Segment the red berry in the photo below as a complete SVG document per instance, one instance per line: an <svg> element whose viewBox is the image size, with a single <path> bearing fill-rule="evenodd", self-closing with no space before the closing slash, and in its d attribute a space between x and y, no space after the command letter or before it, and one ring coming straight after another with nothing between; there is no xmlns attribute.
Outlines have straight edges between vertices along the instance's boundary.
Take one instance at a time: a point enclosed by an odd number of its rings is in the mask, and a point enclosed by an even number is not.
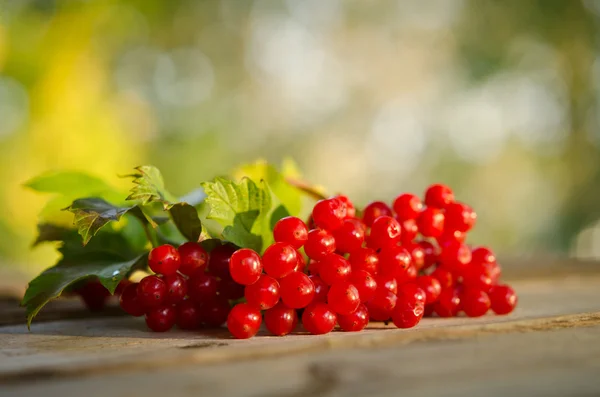
<svg viewBox="0 0 600 397"><path fill-rule="evenodd" d="M425 193L425 206L441 209L443 209L454 201L454 194L452 190L447 186L442 184L434 184L429 186Z"/></svg>
<svg viewBox="0 0 600 397"><path fill-rule="evenodd" d="M427 298L426 291L425 293L424 289L415 282L404 284L398 287L398 292L397 296L402 299L412 301L413 299L422 303L425 305Z"/></svg>
<svg viewBox="0 0 600 397"><path fill-rule="evenodd" d="M295 271L304 272L306 267L306 260L304 256L299 252L297 252L297 264L294 270Z"/></svg>
<svg viewBox="0 0 600 397"><path fill-rule="evenodd" d="M395 245L400 241L401 233L401 227L399 223L395 218L388 216L381 216L372 223L368 241L369 247L375 249L380 249L391 245Z"/></svg>
<svg viewBox="0 0 600 397"><path fill-rule="evenodd" d="M400 242L403 244L411 244L416 238L419 232L417 222L415 219L407 219L409 220L399 221L401 228L401 237Z"/></svg>
<svg viewBox="0 0 600 397"><path fill-rule="evenodd" d="M253 337L258 331L262 321L261 313L259 309L248 304L242 303L233 307L227 318L227 326L231 334L238 339L247 339Z"/></svg>
<svg viewBox="0 0 600 397"><path fill-rule="evenodd" d="M436 278L439 282L442 289L444 289L448 288L452 286L454 282L454 278L451 272L448 270L444 268L440 267L437 267L431 274L432 277Z"/></svg>
<svg viewBox="0 0 600 397"><path fill-rule="evenodd" d="M179 246L178 250L180 257L180 266L179 271L185 275L190 276L197 270L200 269L205 270L208 264L209 258L208 254L201 245L195 242L187 242Z"/></svg>
<svg viewBox="0 0 600 397"><path fill-rule="evenodd" d="M518 300L517 296L515 292L510 286L506 285L499 285L492 287L488 295L491 302L491 307L494 312L499 315L504 315L509 313L513 311L516 306Z"/></svg>
<svg viewBox="0 0 600 397"><path fill-rule="evenodd" d="M439 257L440 265L452 272L454 275L462 275L467 266L471 261L471 251L467 245L454 241L443 246Z"/></svg>
<svg viewBox="0 0 600 397"><path fill-rule="evenodd" d="M346 253L351 253L361 248L362 245L365 239L365 227L360 220L352 219L345 219L341 227L334 231L333 235L335 239L336 249L341 252Z"/></svg>
<svg viewBox="0 0 600 397"><path fill-rule="evenodd" d="M319 274L319 270L320 262L311 259L309 263L308 269L308 273L312 275L317 275Z"/></svg>
<svg viewBox="0 0 600 397"><path fill-rule="evenodd" d="M441 317L453 317L457 315L459 311L461 302L458 288L452 287L450 288L443 289L437 301L434 305L434 311Z"/></svg>
<svg viewBox="0 0 600 397"><path fill-rule="evenodd" d="M426 269L430 267L436 263L438 259L438 254L436 246L430 242L425 240L418 243L422 248L424 253L424 265L421 269Z"/></svg>
<svg viewBox="0 0 600 397"><path fill-rule="evenodd" d="M208 274L209 273L217 277L226 278L231 278L229 271L229 262L232 255L237 249L237 247L231 243L227 243L216 247L211 251L209 258L208 270Z"/></svg>
<svg viewBox="0 0 600 397"><path fill-rule="evenodd" d="M466 287L462 291L460 295L461 307L465 314L470 317L479 317L485 315L489 309L491 305L490 299L488 295L483 291L479 289Z"/></svg>
<svg viewBox="0 0 600 397"><path fill-rule="evenodd" d="M406 268L404 272L400 272L400 273L396 275L396 279L399 286L407 283L414 282L417 276L418 272L416 268L412 263L408 268Z"/></svg>
<svg viewBox="0 0 600 397"><path fill-rule="evenodd" d="M342 202L346 207L346 218L353 218L356 216L356 212L354 204L351 201L347 196L343 195L339 195L335 197Z"/></svg>
<svg viewBox="0 0 600 397"><path fill-rule="evenodd" d="M416 278L416 284L422 288L426 295L426 299L425 304L432 304L437 301L438 298L441 293L442 288L440 282L435 278L431 276L421 276Z"/></svg>
<svg viewBox="0 0 600 397"><path fill-rule="evenodd" d="M200 311L197 306L189 300L187 300L182 302L176 306L176 323L179 328L183 330L194 330L199 328L201 324L201 318Z"/></svg>
<svg viewBox="0 0 600 397"><path fill-rule="evenodd" d="M418 324L424 315L424 306L422 302L414 300L398 299L397 303L391 315L392 320L395 326L402 329L411 328Z"/></svg>
<svg viewBox="0 0 600 397"><path fill-rule="evenodd" d="M319 267L319 275L327 285L331 285L338 281L343 281L347 279L351 272L351 265L345 258L337 254L330 254L321 260Z"/></svg>
<svg viewBox="0 0 600 397"><path fill-rule="evenodd" d="M238 283L231 279L227 278L222 278L217 281L217 294L222 297L229 300L236 300L244 297L244 290L245 286Z"/></svg>
<svg viewBox="0 0 600 397"><path fill-rule="evenodd" d="M410 243L408 244L404 244L402 245L409 253L411 257L412 263L418 271L425 267L425 253L423 249L420 244L414 243Z"/></svg>
<svg viewBox="0 0 600 397"><path fill-rule="evenodd" d="M204 323L209 327L219 327L225 323L227 319L229 313L231 309L228 301L224 298L216 296L206 301L201 305L199 307L200 315L203 323Z"/></svg>
<svg viewBox="0 0 600 397"><path fill-rule="evenodd" d="M319 335L328 333L332 331L336 322L336 314L331 310L327 304L316 302L307 306L302 315L302 324L305 329L312 334Z"/></svg>
<svg viewBox="0 0 600 397"><path fill-rule="evenodd" d="M91 311L100 311L104 308L106 301L110 295L110 292L97 280L93 280L85 283L82 288L81 288L76 291L80 296L84 302L87 308Z"/></svg>
<svg viewBox="0 0 600 397"><path fill-rule="evenodd" d="M153 331L158 332L163 332L167 331L172 328L176 321L176 311L174 306L170 305L162 305L164 306L159 306L152 309L146 313L145 318L147 326Z"/></svg>
<svg viewBox="0 0 600 397"><path fill-rule="evenodd" d="M120 281L115 290L114 295L121 295L126 287L132 284L133 282L128 279L124 279Z"/></svg>
<svg viewBox="0 0 600 397"><path fill-rule="evenodd" d="M399 220L403 220L416 219L419 214L423 209L423 205L421 201L418 196L411 194L406 193L400 195L395 199L393 204L393 208L397 215Z"/></svg>
<svg viewBox="0 0 600 397"><path fill-rule="evenodd" d="M218 283L216 278L200 270L193 274L188 281L188 293L191 299L197 304L201 304L212 299L216 296L217 292Z"/></svg>
<svg viewBox="0 0 600 397"><path fill-rule="evenodd" d="M229 263L229 271L232 279L238 283L244 285L249 285L254 283L259 279L263 269L262 261L259 254L252 250L247 248L243 248L234 252L231 257ZM295 261L294 266L295 267L298 258L294 257Z"/></svg>
<svg viewBox="0 0 600 397"><path fill-rule="evenodd" d="M422 211L417 219L417 223L419 231L423 236L435 238L441 236L444 229L444 214L441 210L432 207L428 207Z"/></svg>
<svg viewBox="0 0 600 397"><path fill-rule="evenodd" d="M453 202L445 207L445 228L453 231L457 230L462 232L466 232L472 229L475 224L477 216L471 207L465 204L457 202Z"/></svg>
<svg viewBox="0 0 600 397"><path fill-rule="evenodd" d="M320 302L327 303L327 295L329 290L329 286L317 275L310 275L309 278L313 283L315 291L315 294L313 298L313 302Z"/></svg>
<svg viewBox="0 0 600 397"><path fill-rule="evenodd" d="M371 203L366 206L363 212L363 221L366 226L370 227L377 218L381 216L391 216L393 215L392 211L388 205L381 201L377 201Z"/></svg>
<svg viewBox="0 0 600 397"><path fill-rule="evenodd" d="M338 198L331 198L329 199L321 200L316 203L313 209L312 218L315 224L320 228L332 231L340 227L347 214L347 209L345 204Z"/></svg>
<svg viewBox="0 0 600 397"><path fill-rule="evenodd" d="M178 274L174 274L172 275L164 276L163 279L166 285L167 289L167 293L165 303L170 304L176 304L180 303L184 299L188 292L187 281L184 277Z"/></svg>
<svg viewBox="0 0 600 397"><path fill-rule="evenodd" d="M268 275L262 275L256 283L246 286L244 295L248 304L255 306L262 310L266 310L271 308L276 305L280 298L280 287L278 282L272 277Z"/></svg>
<svg viewBox="0 0 600 397"><path fill-rule="evenodd" d="M361 302L365 302L371 299L375 293L377 286L377 282L373 276L369 273L363 270L359 270L355 271L353 270L350 276L349 280L358 290Z"/></svg>
<svg viewBox="0 0 600 397"><path fill-rule="evenodd" d="M301 219L291 216L280 219L275 225L273 231L273 235L276 242L288 243L297 249L301 248L306 243L308 236L308 229L305 223Z"/></svg>
<svg viewBox="0 0 600 397"><path fill-rule="evenodd" d="M466 267L462 273L462 282L465 286L479 289L488 292L493 284L489 269L485 265L481 264L479 265L470 265Z"/></svg>
<svg viewBox="0 0 600 397"><path fill-rule="evenodd" d="M304 247L305 252L310 259L319 260L331 253L335 252L336 248L336 242L332 234L326 230L318 229L309 230L307 242Z"/></svg>
<svg viewBox="0 0 600 397"><path fill-rule="evenodd" d="M167 244L155 248L150 251L148 258L148 265L153 272L164 275L175 274L180 266L180 256L178 250L172 246Z"/></svg>
<svg viewBox="0 0 600 397"><path fill-rule="evenodd" d="M455 230L451 230L445 227L445 228L441 235L435 238L436 240L441 247L449 243L456 242L464 243L466 239L466 232Z"/></svg>
<svg viewBox="0 0 600 397"><path fill-rule="evenodd" d="M342 281L332 284L327 295L329 307L338 314L344 315L348 315L355 311L360 304L360 299L359 292L356 287L347 281Z"/></svg>
<svg viewBox="0 0 600 397"><path fill-rule="evenodd" d="M369 319L369 314L368 310L364 304L360 304L356 310L352 313L348 315L338 315L337 320L340 327L343 331L350 332L357 332L362 330L368 325Z"/></svg>
<svg viewBox="0 0 600 397"><path fill-rule="evenodd" d="M275 278L278 279L286 276L293 272L297 265L297 255L299 255L294 247L289 244L280 242L276 242L266 249L263 255L263 266L266 273Z"/></svg>
<svg viewBox="0 0 600 397"><path fill-rule="evenodd" d="M145 314L145 309L138 297L137 292L138 283L133 283L125 287L120 297L120 305L123 310L130 315L137 317L141 316Z"/></svg>
<svg viewBox="0 0 600 397"><path fill-rule="evenodd" d="M267 329L270 333L276 336L283 336L292 332L296 327L298 320L296 310L287 307L281 302L264 312L264 322Z"/></svg>
<svg viewBox="0 0 600 397"><path fill-rule="evenodd" d="M377 288L376 292L371 300L365 303L369 313L371 319L377 321L386 321L390 319L392 311L396 304L397 296L388 290L384 288Z"/></svg>
<svg viewBox="0 0 600 397"><path fill-rule="evenodd" d="M391 292L395 294L397 294L398 290L398 286L396 278L392 275L386 274L382 274L375 276L376 284L378 287L382 287L387 289Z"/></svg>
<svg viewBox="0 0 600 397"><path fill-rule="evenodd" d="M383 248L379 254L379 274L384 275L389 275L399 278L412 263L412 259L410 255L403 247L397 246L389 246L384 248Z"/></svg>
<svg viewBox="0 0 600 397"><path fill-rule="evenodd" d="M368 248L363 248L351 253L349 259L351 265L352 271L356 271L363 270L373 275L378 273L379 262L379 258L374 249Z"/></svg>
<svg viewBox="0 0 600 397"><path fill-rule="evenodd" d="M478 247L472 250L472 255L471 264L496 264L496 258L493 252L489 248L485 247Z"/></svg>
<svg viewBox="0 0 600 397"><path fill-rule="evenodd" d="M166 283L160 278L154 275L150 275L143 278L138 284L136 289L139 301L147 309L151 309L163 305L166 301L168 293L168 289Z"/></svg>
<svg viewBox="0 0 600 397"><path fill-rule="evenodd" d="M286 306L296 309L303 308L312 302L315 295L315 288L313 282L306 274L298 272L294 272L279 280L281 299Z"/></svg>

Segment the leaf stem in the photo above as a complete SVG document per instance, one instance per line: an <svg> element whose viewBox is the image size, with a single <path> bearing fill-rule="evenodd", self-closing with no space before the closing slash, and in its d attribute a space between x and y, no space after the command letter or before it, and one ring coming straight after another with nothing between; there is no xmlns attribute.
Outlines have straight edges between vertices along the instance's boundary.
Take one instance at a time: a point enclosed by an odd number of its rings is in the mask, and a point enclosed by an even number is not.
<svg viewBox="0 0 600 397"><path fill-rule="evenodd" d="M287 183L295 187L317 200L322 200L328 198L313 187L311 185L304 181L288 177L286 177L285 180Z"/></svg>
<svg viewBox="0 0 600 397"><path fill-rule="evenodd" d="M142 225L145 233L148 240L151 244L153 248L155 248L159 245L157 239L156 234L151 231L148 224L143 222L142 221Z"/></svg>

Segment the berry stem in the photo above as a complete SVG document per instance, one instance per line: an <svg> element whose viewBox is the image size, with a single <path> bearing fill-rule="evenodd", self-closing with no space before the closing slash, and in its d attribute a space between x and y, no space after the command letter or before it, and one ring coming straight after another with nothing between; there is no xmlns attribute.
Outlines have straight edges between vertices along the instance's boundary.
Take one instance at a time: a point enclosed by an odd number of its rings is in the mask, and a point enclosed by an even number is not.
<svg viewBox="0 0 600 397"><path fill-rule="evenodd" d="M295 187L317 200L323 200L327 198L327 197L306 182L301 180L296 179L294 178L286 177L285 180L287 183Z"/></svg>
<svg viewBox="0 0 600 397"><path fill-rule="evenodd" d="M153 249L160 245L158 242L157 235L151 231L148 224L142 222L142 226L148 240L151 244Z"/></svg>

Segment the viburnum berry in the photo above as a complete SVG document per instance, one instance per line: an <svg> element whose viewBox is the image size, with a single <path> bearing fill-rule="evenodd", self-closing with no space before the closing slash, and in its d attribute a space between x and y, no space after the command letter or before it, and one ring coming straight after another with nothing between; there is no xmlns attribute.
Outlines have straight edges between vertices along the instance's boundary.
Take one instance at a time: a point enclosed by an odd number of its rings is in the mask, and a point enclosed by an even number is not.
<svg viewBox="0 0 600 397"><path fill-rule="evenodd" d="M374 202L370 203L364 208L363 215L363 221L366 226L370 227L377 218L381 216L393 216L392 210L390 208L386 203L379 201Z"/></svg>
<svg viewBox="0 0 600 397"><path fill-rule="evenodd" d="M308 232L308 238L305 244L304 249L309 258L316 260L319 260L331 253L335 252L336 248L336 242L332 234L326 230L318 229L314 229Z"/></svg>
<svg viewBox="0 0 600 397"><path fill-rule="evenodd" d="M259 254L252 250L247 248L243 248L234 252L231 257L229 263L229 271L232 279L238 283L244 285L249 285L255 283L261 276L263 268L262 260ZM294 268L297 262L297 258L294 256L295 263Z"/></svg>
<svg viewBox="0 0 600 397"><path fill-rule="evenodd" d="M402 246L388 246L383 248L379 254L379 270L378 274L385 275L391 275L398 278L411 265L412 261L410 254Z"/></svg>
<svg viewBox="0 0 600 397"><path fill-rule="evenodd" d="M387 289L378 287L372 299L365 303L369 313L371 319L375 321L386 321L390 319L392 311L396 304L397 296L391 292Z"/></svg>
<svg viewBox="0 0 600 397"><path fill-rule="evenodd" d="M179 246L178 250L180 258L180 263L179 272L187 276L191 276L196 270L200 269L205 270L209 261L209 256L205 249L199 244L195 242L187 242Z"/></svg>
<svg viewBox="0 0 600 397"><path fill-rule="evenodd" d="M424 306L422 302L408 299L398 299L396 305L391 314L392 321L396 327L403 329L415 327L424 316Z"/></svg>
<svg viewBox="0 0 600 397"><path fill-rule="evenodd" d="M421 245L413 242L414 243L404 244L402 245L409 253L411 257L412 263L418 271L425 267L425 253Z"/></svg>
<svg viewBox="0 0 600 397"><path fill-rule="evenodd" d="M197 304L201 304L215 297L217 293L218 281L214 276L207 274L200 270L192 275L188 281L188 293L191 299Z"/></svg>
<svg viewBox="0 0 600 397"><path fill-rule="evenodd" d="M425 293L424 289L415 282L410 282L412 283L407 283L399 286L397 296L402 299L410 301L415 300L421 302L425 305L427 298L426 291Z"/></svg>
<svg viewBox="0 0 600 397"><path fill-rule="evenodd" d="M293 272L287 276L279 279L281 299L285 305L291 308L298 309L305 307L312 302L315 294L315 290L313 282L306 274L298 272Z"/></svg>
<svg viewBox="0 0 600 397"><path fill-rule="evenodd" d="M428 268L432 266L437 263L438 257L437 247L428 241L424 240L417 243L423 248L424 256L424 265L422 268L423 270Z"/></svg>
<svg viewBox="0 0 600 397"><path fill-rule="evenodd" d="M365 247L351 253L349 257L349 261L351 265L352 271L356 271L363 270L373 275L378 273L379 262L379 258L377 254L373 249Z"/></svg>
<svg viewBox="0 0 600 397"><path fill-rule="evenodd" d="M462 274L471 261L471 251L467 245L454 241L441 247L441 252L439 256L439 260L442 267L444 267L456 275L462 275Z"/></svg>
<svg viewBox="0 0 600 397"><path fill-rule="evenodd" d="M396 274L396 278L398 285L402 285L406 283L414 282L418 274L418 271L415 266L411 263L411 265L403 271L401 271Z"/></svg>
<svg viewBox="0 0 600 397"><path fill-rule="evenodd" d="M306 242L308 238L308 229L305 223L301 219L291 216L280 219L275 225L273 231L274 240L277 242L281 242L289 244L298 249L302 247Z"/></svg>
<svg viewBox="0 0 600 397"><path fill-rule="evenodd" d="M110 295L110 292L97 280L93 280L87 282L80 288L76 291L84 302L89 311L100 311L104 308L106 301Z"/></svg>
<svg viewBox="0 0 600 397"><path fill-rule="evenodd" d="M462 282L464 286L476 288L488 292L493 284L492 278L491 278L489 270L484 264L480 264L478 265L471 265L467 266L461 274L462 276Z"/></svg>
<svg viewBox="0 0 600 397"><path fill-rule="evenodd" d="M306 260L304 256L299 252L297 252L297 264L294 270L295 271L304 272L306 267Z"/></svg>
<svg viewBox="0 0 600 397"><path fill-rule="evenodd" d="M422 211L417 219L417 224L419 231L422 235L426 237L430 237L434 238L442 235L444 228L444 213L439 209L432 207L428 207Z"/></svg>
<svg viewBox="0 0 600 397"><path fill-rule="evenodd" d="M167 244L155 248L151 250L148 256L148 265L153 272L164 275L175 274L180 266L180 258L179 251L173 246Z"/></svg>
<svg viewBox="0 0 600 397"><path fill-rule="evenodd" d="M176 306L176 323L179 328L183 330L194 330L199 328L201 324L201 316L200 311L197 306L190 300L185 300Z"/></svg>
<svg viewBox="0 0 600 397"><path fill-rule="evenodd" d="M441 247L449 243L457 242L464 243L466 239L466 232L455 230L451 230L445 227L445 228L441 235L435 238L436 240Z"/></svg>
<svg viewBox="0 0 600 397"><path fill-rule="evenodd" d="M353 270L350 275L349 280L356 288L358 291L361 302L365 302L371 299L374 295L377 288L377 282L373 276L369 273L364 270L359 270L355 271Z"/></svg>
<svg viewBox="0 0 600 397"><path fill-rule="evenodd" d="M276 279L282 278L293 272L297 264L297 255L299 255L295 248L289 244L280 242L276 242L267 248L263 254L263 267L265 272Z"/></svg>
<svg viewBox="0 0 600 397"><path fill-rule="evenodd" d="M408 244L412 244L416 238L419 232L417 222L415 219L408 219L402 221L398 220L400 224L401 228L401 237L400 242L404 245Z"/></svg>
<svg viewBox="0 0 600 397"><path fill-rule="evenodd" d="M395 245L399 243L401 235L401 228L399 223L395 218L388 216L381 216L372 223L370 233L368 239L368 245L369 247L377 250L385 247Z"/></svg>
<svg viewBox="0 0 600 397"><path fill-rule="evenodd" d="M332 331L335 326L337 318L333 310L325 303L315 302L306 307L302 315L302 324L305 329L312 334L317 335L326 334Z"/></svg>
<svg viewBox="0 0 600 397"><path fill-rule="evenodd" d="M382 287L387 289L391 292L395 294L397 294L398 290L398 286L396 278L392 275L388 274L380 274L376 276L375 275L376 284L378 287Z"/></svg>
<svg viewBox="0 0 600 397"><path fill-rule="evenodd" d="M319 275L326 284L331 285L339 281L347 280L351 272L351 265L345 258L337 254L329 254L320 261L319 270Z"/></svg>
<svg viewBox="0 0 600 397"><path fill-rule="evenodd" d="M162 305L151 309L146 313L145 318L147 326L153 331L158 332L165 332L172 328L176 321L176 310L174 306L170 305Z"/></svg>
<svg viewBox="0 0 600 397"><path fill-rule="evenodd" d="M327 299L327 295L329 290L329 286L317 275L310 275L309 278L313 282L315 293L313 298L313 302L321 302L326 303Z"/></svg>
<svg viewBox="0 0 600 397"><path fill-rule="evenodd" d="M489 248L481 246L483 247L477 247L472 250L472 255L471 264L496 264L496 257L492 251Z"/></svg>
<svg viewBox="0 0 600 397"><path fill-rule="evenodd" d="M212 275L223 278L231 278L229 270L229 263L230 259L233 254L238 248L234 245L230 243L227 243L216 247L212 250L210 254L208 268L208 272Z"/></svg>
<svg viewBox="0 0 600 397"><path fill-rule="evenodd" d="M298 320L297 314L295 310L286 306L281 301L277 305L265 311L264 316L264 322L267 329L270 333L276 336L283 336L292 332L296 327Z"/></svg>
<svg viewBox="0 0 600 397"><path fill-rule="evenodd" d="M346 219L339 228L334 231L333 235L335 239L336 249L341 252L346 253L351 253L361 248L365 238L365 227L360 220L354 219Z"/></svg>
<svg viewBox="0 0 600 397"><path fill-rule="evenodd" d="M187 280L182 276L176 273L171 275L165 276L163 278L167 288L167 294L165 299L165 303L170 304L177 304L181 302L186 296L188 291L187 284Z"/></svg>
<svg viewBox="0 0 600 397"><path fill-rule="evenodd" d="M217 294L222 297L229 300L236 300L244 297L244 290L245 286L238 283L231 279L227 278L222 278L217 281Z"/></svg>
<svg viewBox="0 0 600 397"><path fill-rule="evenodd" d="M154 275L150 275L143 278L138 284L136 289L138 298L140 302L146 309L150 309L158 307L164 304L166 301L168 293L168 289L166 283L160 278Z"/></svg>
<svg viewBox="0 0 600 397"><path fill-rule="evenodd" d="M490 289L488 294L491 302L491 308L496 314L500 315L504 315L509 313L513 311L516 306L518 300L515 292L510 286L506 285L496 285Z"/></svg>
<svg viewBox="0 0 600 397"><path fill-rule="evenodd" d="M445 228L449 230L456 231L467 232L473 228L475 224L477 216L471 207L463 203L455 202L448 204L445 208Z"/></svg>
<svg viewBox="0 0 600 397"><path fill-rule="evenodd" d="M459 311L461 302L459 293L459 289L454 287L443 289L436 303L433 304L434 312L440 317L453 317L457 315Z"/></svg>
<svg viewBox="0 0 600 397"><path fill-rule="evenodd" d="M319 271L320 262L311 259L309 262L308 271L309 274L314 275L318 275Z"/></svg>
<svg viewBox="0 0 600 397"><path fill-rule="evenodd" d="M430 275L438 280L442 289L444 289L448 288L452 286L454 282L454 278L451 272L448 270L442 267L437 267Z"/></svg>
<svg viewBox="0 0 600 397"><path fill-rule="evenodd" d="M368 310L364 304L360 304L355 311L348 315L337 315L337 321L340 327L343 331L350 332L357 332L362 330L368 325L369 319L369 314Z"/></svg>
<svg viewBox="0 0 600 397"><path fill-rule="evenodd" d="M141 316L145 314L145 308L140 301L138 297L137 292L138 283L133 283L125 287L120 297L120 305L123 310L127 313L132 316L137 317Z"/></svg>
<svg viewBox="0 0 600 397"><path fill-rule="evenodd" d="M425 196L425 206L430 207L441 209L445 209L450 203L454 202L454 194L452 190L447 186L442 184L433 184L426 189Z"/></svg>
<svg viewBox="0 0 600 397"><path fill-rule="evenodd" d="M440 282L435 278L431 276L418 276L415 281L418 286L422 288L426 295L426 299L425 304L432 304L437 301L442 290Z"/></svg>
<svg viewBox="0 0 600 397"><path fill-rule="evenodd" d="M490 299L488 295L483 291L476 288L464 287L460 295L461 308L467 316L472 317L479 317L485 315L489 309L491 305Z"/></svg>
<svg viewBox="0 0 600 397"><path fill-rule="evenodd" d="M256 283L246 286L244 295L248 304L255 306L262 310L270 309L276 305L280 298L280 286L276 279L268 275L263 274Z"/></svg>
<svg viewBox="0 0 600 397"><path fill-rule="evenodd" d="M336 198L342 202L346 207L346 218L353 218L356 216L356 212L354 204L352 202L347 196L343 195L339 195L334 198Z"/></svg>
<svg viewBox="0 0 600 397"><path fill-rule="evenodd" d="M354 285L347 281L340 281L335 283L330 287L327 298L328 298L328 305L335 313L343 315L349 315L357 309L361 302L358 289Z"/></svg>
<svg viewBox="0 0 600 397"><path fill-rule="evenodd" d="M345 204L339 198L330 198L328 199L318 201L313 208L312 215L312 219L317 227L331 231L335 230L341 226L347 214L347 209Z"/></svg>
<svg viewBox="0 0 600 397"><path fill-rule="evenodd" d="M394 200L393 207L395 213L396 213L399 220L403 221L405 220L416 219L423 208L423 205L419 197L413 194L406 193L400 195Z"/></svg>
<svg viewBox="0 0 600 397"><path fill-rule="evenodd" d="M209 327L219 327L227 321L228 315L231 309L228 301L224 298L218 296L214 296L213 298L206 301L199 306L200 316L204 324Z"/></svg>
<svg viewBox="0 0 600 397"><path fill-rule="evenodd" d="M132 284L133 282L130 280L126 278L124 279L122 279L118 284L115 290L114 295L121 295L126 287Z"/></svg>
<svg viewBox="0 0 600 397"><path fill-rule="evenodd" d="M259 309L246 303L242 303L233 307L227 318L227 326L231 334L238 339L247 339L253 337L259 330L262 320L261 314Z"/></svg>

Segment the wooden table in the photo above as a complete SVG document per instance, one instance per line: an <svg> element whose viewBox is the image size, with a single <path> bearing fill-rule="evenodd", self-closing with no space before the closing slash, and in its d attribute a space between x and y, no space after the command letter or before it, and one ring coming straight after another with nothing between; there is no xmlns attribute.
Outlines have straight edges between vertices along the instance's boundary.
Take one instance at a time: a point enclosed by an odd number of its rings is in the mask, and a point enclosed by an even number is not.
<svg viewBox="0 0 600 397"><path fill-rule="evenodd" d="M115 309L100 317L89 317L76 302L58 302L47 309L28 333L22 319L23 313L9 300L0 305L0 396L67 396L82 392L87 396L205 396L244 395L265 397L338 396L450 396L481 395L504 396L600 396L600 265L596 263L521 261L506 267L506 274L519 294L519 308L509 316L486 316L482 318L424 319L415 329L401 330L376 324L360 334L337 332L322 336L309 336L302 333L280 338L261 332L257 338L242 341L230 339L226 331L149 333L142 319L122 316Z"/></svg>

